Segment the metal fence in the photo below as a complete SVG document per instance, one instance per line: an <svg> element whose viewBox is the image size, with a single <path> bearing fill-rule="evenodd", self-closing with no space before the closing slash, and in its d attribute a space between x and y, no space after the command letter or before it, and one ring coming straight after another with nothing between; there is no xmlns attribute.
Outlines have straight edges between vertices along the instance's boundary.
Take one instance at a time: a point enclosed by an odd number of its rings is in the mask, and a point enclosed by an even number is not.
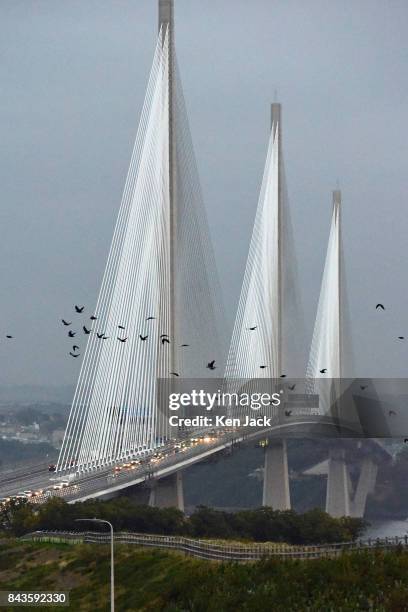
<svg viewBox="0 0 408 612"><path fill-rule="evenodd" d="M408 535L401 537L383 538L310 546L294 546L274 544L238 544L216 543L209 541L176 536L156 535L125 532L116 532L115 537L115 543L176 550L187 555L203 559L223 561L247 562L270 558L281 559L306 559L330 557L336 557L347 551L358 551L393 550L398 547L408 549ZM74 544L85 543L106 544L110 542L110 535L98 532L44 532L38 531L25 535L21 539L25 541L31 541Z"/></svg>

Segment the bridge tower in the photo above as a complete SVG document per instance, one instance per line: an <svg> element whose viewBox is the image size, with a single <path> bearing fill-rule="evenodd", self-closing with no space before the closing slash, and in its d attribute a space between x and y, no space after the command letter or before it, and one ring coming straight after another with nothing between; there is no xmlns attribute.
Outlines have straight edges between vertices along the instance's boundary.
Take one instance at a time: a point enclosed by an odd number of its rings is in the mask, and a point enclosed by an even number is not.
<svg viewBox="0 0 408 612"><path fill-rule="evenodd" d="M158 29L164 43L167 31L169 64L168 77L168 96L169 130L168 139L170 222L169 258L170 262L170 336L173 338L177 336L177 291L175 290L177 269L176 263L177 259L176 253L177 245L177 183L175 123L175 99L174 95L175 77L174 46L174 0L158 0ZM181 470L171 475L152 482L149 498L149 505L157 507L176 507L184 512L184 501L182 472ZM174 341L170 346L170 372L178 370Z"/></svg>
<svg viewBox="0 0 408 612"><path fill-rule="evenodd" d="M329 451L326 497L326 512L335 517L350 516L350 506L351 484L344 448L338 448L340 441L335 447ZM337 330L337 341L333 351L334 355L334 359L332 371L332 378L341 378L342 374L341 359L342 361L342 336L341 313L341 300L342 284L341 277L342 273L341 258L341 191L337 189L332 192L333 204L332 231L334 231L332 238L337 244L337 255L335 263L337 268L336 273L337 279L336 304L332 305L336 308Z"/></svg>
<svg viewBox="0 0 408 612"><path fill-rule="evenodd" d="M266 447L265 454L263 489L263 506L269 506L277 510L285 510L291 508L290 495L287 450L286 440L282 439L270 438ZM277 371L282 372L282 335L283 257L282 233L283 197L282 146L282 137L281 104L276 102L271 104L271 126L272 136L277 137L278 151L278 166L277 170L278 192L278 232L277 236L278 242L278 307L277 328L278 362Z"/></svg>

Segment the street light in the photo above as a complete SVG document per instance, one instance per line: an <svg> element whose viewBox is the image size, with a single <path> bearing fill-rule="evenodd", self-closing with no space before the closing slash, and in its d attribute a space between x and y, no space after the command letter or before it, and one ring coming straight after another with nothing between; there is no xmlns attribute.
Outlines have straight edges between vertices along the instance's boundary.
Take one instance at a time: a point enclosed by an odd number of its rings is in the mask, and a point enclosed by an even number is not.
<svg viewBox="0 0 408 612"><path fill-rule="evenodd" d="M109 526L111 535L111 612L114 612L114 536L113 525L109 521L95 518L87 518L83 519L75 519L76 522L83 521L94 522L106 524Z"/></svg>

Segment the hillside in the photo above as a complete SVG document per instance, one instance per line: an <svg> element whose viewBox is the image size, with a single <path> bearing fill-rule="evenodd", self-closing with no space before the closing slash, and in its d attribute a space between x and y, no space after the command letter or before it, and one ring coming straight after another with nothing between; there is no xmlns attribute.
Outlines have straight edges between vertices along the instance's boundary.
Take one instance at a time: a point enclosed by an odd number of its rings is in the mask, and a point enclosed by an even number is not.
<svg viewBox="0 0 408 612"><path fill-rule="evenodd" d="M118 546L116 550L116 608L122 612L140 611L171 612L193 610L197 612L258 611L337 610L352 611L372 609L381 610L405 610L408 599L408 553L375 553L347 555L334 560L292 561L265 561L247 565L225 564L196 560L174 553ZM70 610L85 612L107 611L109 598L109 550L106 546L25 544L15 540L9 540L1 545L0 562L0 583L2 589L65 590L70 592Z"/></svg>

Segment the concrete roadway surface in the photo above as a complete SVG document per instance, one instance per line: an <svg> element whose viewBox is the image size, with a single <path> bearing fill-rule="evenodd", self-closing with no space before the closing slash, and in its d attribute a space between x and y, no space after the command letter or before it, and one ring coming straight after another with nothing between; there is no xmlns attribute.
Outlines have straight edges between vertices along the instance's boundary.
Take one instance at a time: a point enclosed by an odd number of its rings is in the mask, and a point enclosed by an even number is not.
<svg viewBox="0 0 408 612"><path fill-rule="evenodd" d="M99 468L92 471L72 474L57 473L48 471L48 463L43 463L14 472L0 474L0 499L14 496L25 491L35 491L44 490L44 494L39 495L30 500L36 503L43 503L50 495L58 495L72 502L100 496L146 481L173 473L181 468L194 463L243 441L247 437L253 438L254 434L250 435L227 432L222 432L217 436L201 432L191 436L192 438L203 436L199 443L181 448L177 448L184 442L190 443L189 439L176 441L170 445L160 447L144 458L135 457L133 461L142 461L137 465L126 468L122 466L130 463L132 459L124 460L103 468ZM52 490L53 485L69 481L69 485L59 490ZM121 471L115 474L115 467L121 466ZM257 431L256 436L262 436L266 433ZM46 496L45 491L51 492Z"/></svg>

